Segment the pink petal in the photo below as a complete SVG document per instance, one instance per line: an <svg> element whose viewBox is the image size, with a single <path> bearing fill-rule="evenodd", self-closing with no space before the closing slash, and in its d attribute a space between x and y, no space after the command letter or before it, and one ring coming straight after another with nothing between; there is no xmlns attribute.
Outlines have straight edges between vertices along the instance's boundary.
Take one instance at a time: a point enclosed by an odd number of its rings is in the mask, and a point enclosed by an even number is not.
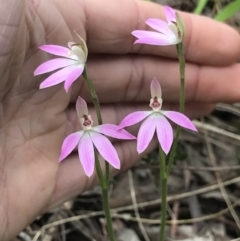
<svg viewBox="0 0 240 241"><path fill-rule="evenodd" d="M57 45L43 45L38 48L46 52L54 55L66 57L68 58L70 56L68 55L70 50L68 48Z"/></svg>
<svg viewBox="0 0 240 241"><path fill-rule="evenodd" d="M181 113L173 111L162 111L160 112L172 121L178 125L191 130L196 131L197 131L196 127L194 125L188 117Z"/></svg>
<svg viewBox="0 0 240 241"><path fill-rule="evenodd" d="M173 140L173 131L171 126L167 119L162 115L161 114L157 114L156 119L157 123L156 127L157 131L157 135L158 139L163 151L164 151L167 155L170 150Z"/></svg>
<svg viewBox="0 0 240 241"><path fill-rule="evenodd" d="M76 64L76 61L70 59L62 58L57 58L48 61L40 65L34 72L34 76L46 73L57 69L71 65Z"/></svg>
<svg viewBox="0 0 240 241"><path fill-rule="evenodd" d="M172 21L176 22L176 13L172 8L168 6L164 6L164 11L166 18L168 22L174 22Z"/></svg>
<svg viewBox="0 0 240 241"><path fill-rule="evenodd" d="M95 164L95 162L94 149L92 141L88 131L86 131L80 140L78 147L79 158L84 170L84 171L89 178L93 173Z"/></svg>
<svg viewBox="0 0 240 241"><path fill-rule="evenodd" d="M64 84L64 87L66 91L67 93L69 89L72 84L82 73L84 69L84 65L80 65L74 69L67 77Z"/></svg>
<svg viewBox="0 0 240 241"><path fill-rule="evenodd" d="M160 84L156 78L154 76L154 78L151 82L150 91L151 89L151 96L152 98L156 97L161 98L162 94L161 88Z"/></svg>
<svg viewBox="0 0 240 241"><path fill-rule="evenodd" d="M120 169L120 161L117 153L111 142L104 136L96 132L92 131L91 130L90 134L93 142L100 155L115 168L118 169Z"/></svg>
<svg viewBox="0 0 240 241"><path fill-rule="evenodd" d="M111 124L104 124L102 125L93 127L92 129L95 131L105 135L119 139L136 139L136 137L130 134L130 133L123 129L119 129L119 127L115 125Z"/></svg>
<svg viewBox="0 0 240 241"><path fill-rule="evenodd" d="M178 43L180 41L175 37L167 36L157 32L147 31L141 30L137 30L132 32L133 35L139 39L134 42L137 43L148 44L153 45L169 45Z"/></svg>
<svg viewBox="0 0 240 241"><path fill-rule="evenodd" d="M160 32L161 33L166 34L164 35L175 37L175 35L171 30L168 25L168 23L162 20L158 19L148 19L145 21L147 25L148 25L155 30Z"/></svg>
<svg viewBox="0 0 240 241"><path fill-rule="evenodd" d="M61 152L59 159L59 161L61 161L67 157L73 150L77 145L83 133L84 132L78 132L71 134L65 138L65 139L62 145Z"/></svg>
<svg viewBox="0 0 240 241"><path fill-rule="evenodd" d="M134 112L126 116L121 122L118 127L120 128L118 129L121 129L125 127L133 125L141 121L153 112L151 111L136 111L138 112Z"/></svg>
<svg viewBox="0 0 240 241"><path fill-rule="evenodd" d="M148 146L153 137L155 130L156 126L156 122L155 113L154 113L148 117L142 124L139 130L137 138L137 149L138 153L142 153Z"/></svg>
<svg viewBox="0 0 240 241"><path fill-rule="evenodd" d="M79 96L76 102L76 108L77 114L79 119L83 118L84 115L88 116L88 111L87 104L84 99Z"/></svg>
<svg viewBox="0 0 240 241"><path fill-rule="evenodd" d="M67 67L66 67L58 71L51 75L40 84L40 89L41 89L53 86L58 84L64 81L67 77L76 67L76 65L72 65Z"/></svg>

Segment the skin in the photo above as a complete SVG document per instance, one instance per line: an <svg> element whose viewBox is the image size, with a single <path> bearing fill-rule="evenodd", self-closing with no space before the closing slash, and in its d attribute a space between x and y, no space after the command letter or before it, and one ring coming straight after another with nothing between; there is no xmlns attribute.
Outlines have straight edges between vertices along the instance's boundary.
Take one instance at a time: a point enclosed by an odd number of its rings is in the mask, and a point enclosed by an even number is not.
<svg viewBox="0 0 240 241"><path fill-rule="evenodd" d="M86 40L89 49L88 68L101 102L104 122L118 124L125 115L137 109L147 109L150 97L149 83L155 75L161 83L164 103L163 109L177 109L179 96L179 74L175 46L162 47L156 46L133 45L134 39L130 32L137 29L148 29L143 20L152 17L164 19L162 7L151 3L131 0L114 0L106 2L106 0L27 0L23 1L7 0L0 0L0 115L0 227L0 240L11 240L38 215L88 189L96 183L96 175L89 178L84 174L76 151L59 165L58 160L63 139L69 134L79 130L79 123L76 115L74 103L79 95L92 103L82 78L76 81L68 94L63 91L63 84L39 91L39 85L47 75L43 76L33 77L33 72L38 65L52 57L39 50L38 46L45 44L55 44L66 46L68 41L79 42L74 30ZM207 18L181 13L187 31L184 41L187 62L186 77L186 114L192 118L208 114L217 102L229 102L240 101L240 66L234 62L240 57L240 39L238 33L229 27ZM136 141L118 142L114 142L122 163L121 170L125 170L134 164L139 158L136 149ZM93 109L89 108L97 124ZM148 150L154 149L155 143L152 143ZM130 129L131 133L136 133L134 129ZM112 174L116 174L117 170L112 170Z"/></svg>

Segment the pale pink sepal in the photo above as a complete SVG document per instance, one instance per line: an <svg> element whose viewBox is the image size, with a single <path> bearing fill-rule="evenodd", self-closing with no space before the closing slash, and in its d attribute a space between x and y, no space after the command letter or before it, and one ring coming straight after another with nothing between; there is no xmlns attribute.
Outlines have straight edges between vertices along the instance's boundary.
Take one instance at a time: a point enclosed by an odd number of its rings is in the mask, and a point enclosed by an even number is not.
<svg viewBox="0 0 240 241"><path fill-rule="evenodd" d="M168 6L164 6L164 11L166 18L168 22L174 22L172 21L176 22L176 13L172 8Z"/></svg>
<svg viewBox="0 0 240 241"><path fill-rule="evenodd" d="M84 99L79 96L76 102L76 108L77 114L79 119L83 118L84 115L88 116L88 111L87 104Z"/></svg>
<svg viewBox="0 0 240 241"><path fill-rule="evenodd" d="M155 45L169 45L178 43L178 41L176 38L176 37L167 36L163 34L157 32L140 30L136 30L132 32L133 35L138 38L134 43L139 43Z"/></svg>
<svg viewBox="0 0 240 241"><path fill-rule="evenodd" d="M84 69L84 65L80 66L79 66L74 69L67 77L64 83L64 88L67 93L70 87L77 78L80 77Z"/></svg>
<svg viewBox="0 0 240 241"><path fill-rule="evenodd" d="M92 141L94 144L100 155L115 168L118 169L120 169L120 161L117 153L111 142L104 136L96 132L91 131L89 133L91 136Z"/></svg>
<svg viewBox="0 0 240 241"><path fill-rule="evenodd" d="M76 67L77 66L73 65L64 68L58 71L51 75L40 84L40 89L41 89L56 85L64 81L67 77Z"/></svg>
<svg viewBox="0 0 240 241"><path fill-rule="evenodd" d="M130 134L130 133L123 129L119 129L119 127L115 125L111 124L102 124L104 125L94 127L91 129L95 130L100 133L114 138L121 139L127 139L131 140L132 139L136 139L136 137Z"/></svg>
<svg viewBox="0 0 240 241"><path fill-rule="evenodd" d="M162 93L160 84L156 78L154 76L154 78L151 82L150 88L151 92L151 97L153 98L155 97L160 98L162 97Z"/></svg>
<svg viewBox="0 0 240 241"><path fill-rule="evenodd" d="M95 162L94 149L92 141L90 137L89 138L89 133L84 133L84 134L80 140L78 147L79 158L84 170L84 171L89 178L93 173L95 164Z"/></svg>
<svg viewBox="0 0 240 241"><path fill-rule="evenodd" d="M151 18L152 19L148 19L144 22L148 25L155 30L166 35L170 36L175 37L174 33L172 32L167 23L167 22L164 21L159 19L155 19Z"/></svg>
<svg viewBox="0 0 240 241"><path fill-rule="evenodd" d="M172 121L178 125L185 128L195 131L197 131L196 127L194 125L188 117L181 113L173 111L162 111L160 112Z"/></svg>
<svg viewBox="0 0 240 241"><path fill-rule="evenodd" d="M163 116L158 115L156 116L157 126L156 124L157 134L158 140L162 149L165 153L166 154L168 154L170 150L173 140L173 131L171 126L167 119Z"/></svg>
<svg viewBox="0 0 240 241"><path fill-rule="evenodd" d="M69 59L61 58L57 58L48 61L40 65L34 72L34 76L50 72L54 70L62 68L68 66L76 64L76 61Z"/></svg>
<svg viewBox="0 0 240 241"><path fill-rule="evenodd" d="M69 58L69 50L68 48L57 45L43 45L38 48L46 52L54 55L61 56Z"/></svg>
<svg viewBox="0 0 240 241"><path fill-rule="evenodd" d="M139 130L137 138L137 149L138 153L142 153L148 146L153 137L156 127L156 121L154 115L151 115L143 122Z"/></svg>
<svg viewBox="0 0 240 241"><path fill-rule="evenodd" d="M141 121L153 112L151 111L136 111L138 112L134 112L126 116L121 122L118 127L120 128L118 129L121 129L125 127L133 125Z"/></svg>
<svg viewBox="0 0 240 241"><path fill-rule="evenodd" d="M65 139L62 145L61 152L59 159L59 161L61 161L67 157L74 149L77 145L83 133L83 132L79 131L81 132L78 132L71 134L65 138Z"/></svg>

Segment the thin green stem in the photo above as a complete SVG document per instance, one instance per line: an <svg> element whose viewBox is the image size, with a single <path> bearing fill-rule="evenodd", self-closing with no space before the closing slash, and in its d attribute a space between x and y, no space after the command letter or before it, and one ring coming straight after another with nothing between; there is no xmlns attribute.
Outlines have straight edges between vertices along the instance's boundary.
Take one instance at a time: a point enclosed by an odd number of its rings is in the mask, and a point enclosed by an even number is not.
<svg viewBox="0 0 240 241"><path fill-rule="evenodd" d="M162 199L161 208L161 223L160 230L159 241L164 241L165 231L166 220L167 206L167 177L166 172L165 155L163 152L162 148L159 145L159 157L160 171L161 189L161 201Z"/></svg>
<svg viewBox="0 0 240 241"><path fill-rule="evenodd" d="M184 112L185 104L185 61L184 54L183 43L179 43L178 45L177 43L177 50L179 62L180 80L180 109L179 109L182 114Z"/></svg>
<svg viewBox="0 0 240 241"><path fill-rule="evenodd" d="M108 234L110 241L115 241L114 234L113 230L111 217L109 205L108 192L108 187L104 187L103 189L102 187L102 191L103 203L105 215L107 222L107 226Z"/></svg>
<svg viewBox="0 0 240 241"><path fill-rule="evenodd" d="M110 211L108 196L109 179L110 173L109 167L109 163L105 161L105 178L98 158L98 154L96 150L94 150L95 154L95 164L96 170L101 187L102 191L103 204L106 218L107 222L107 226L108 234L110 241L115 241L114 236ZM97 113L98 123L100 125L103 123L101 113L99 101L98 97L91 79L88 73L86 65L83 74L83 76L87 84L89 92L90 92L96 112Z"/></svg>
<svg viewBox="0 0 240 241"><path fill-rule="evenodd" d="M96 150L94 150L95 154L95 159L96 169L100 184L101 185L102 193L103 204L105 215L107 222L107 228L108 234L110 241L115 241L113 229L112 224L111 214L110 210L108 194L108 182L106 182L106 180L103 176L102 170L100 164L98 157L98 154Z"/></svg>
<svg viewBox="0 0 240 241"><path fill-rule="evenodd" d="M95 90L94 86L90 77L88 73L87 67L86 65L83 72L83 76L87 84L89 92L90 92L93 102L97 115L98 120L98 124L101 125L103 123L101 113L99 101L98 97ZM105 181L108 185L109 182L109 180L110 172L109 163L105 161Z"/></svg>
<svg viewBox="0 0 240 241"><path fill-rule="evenodd" d="M183 43L179 43L178 45L177 43L177 50L179 62L180 78L180 106L179 110L182 114L184 112L185 106L185 61L184 54ZM176 132L176 133L172 147L169 155L168 164L167 168L166 175L169 176L173 163L176 152L178 142L181 130L181 127L178 126Z"/></svg>
<svg viewBox="0 0 240 241"><path fill-rule="evenodd" d="M100 184L100 185L102 188L105 184L105 182L102 169L98 158L98 153L94 147L95 162L95 165L97 174Z"/></svg>
<svg viewBox="0 0 240 241"><path fill-rule="evenodd" d="M83 76L87 84L89 92L90 92L93 102L97 115L98 120L98 124L100 125L104 122L102 122L102 118L100 108L99 100L94 87L92 81L89 76L87 69L87 67L86 65L83 72Z"/></svg>
<svg viewBox="0 0 240 241"><path fill-rule="evenodd" d="M168 164L166 172L166 174L168 177L170 173L172 168L173 163L175 156L178 143L179 138L181 131L181 127L177 126L176 131L175 137L173 143L169 156L168 160Z"/></svg>

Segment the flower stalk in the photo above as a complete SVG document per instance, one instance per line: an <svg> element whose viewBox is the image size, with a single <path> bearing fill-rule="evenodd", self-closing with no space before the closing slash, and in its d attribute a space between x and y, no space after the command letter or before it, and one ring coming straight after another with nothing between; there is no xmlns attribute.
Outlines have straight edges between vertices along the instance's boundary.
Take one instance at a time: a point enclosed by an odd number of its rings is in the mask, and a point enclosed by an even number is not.
<svg viewBox="0 0 240 241"><path fill-rule="evenodd" d="M181 131L181 127L177 125L176 133L171 150L170 149L168 164L166 168L165 163L165 157L163 152L159 146L159 150L160 171L161 189L161 197L162 201L161 208L161 224L159 238L160 241L164 241L165 227L166 223L167 203L167 183L168 177L171 171L178 143L179 138ZM182 113L184 112L185 104L185 61L183 48L183 44L182 42L176 45L177 49L178 57L179 61L180 79L180 103L179 112Z"/></svg>
<svg viewBox="0 0 240 241"><path fill-rule="evenodd" d="M104 178L103 174L98 157L98 154L96 150L94 150L95 154L95 162L96 170L99 180L102 192L103 207L104 209L105 215L107 222L107 230L110 241L114 241L115 240L114 235L112 224L111 214L110 211L108 193L108 185L109 187L108 180L105 178Z"/></svg>
<svg viewBox="0 0 240 241"><path fill-rule="evenodd" d="M101 113L100 107L99 100L92 82L91 77L90 79L88 72L86 64L83 72L83 76L87 84L89 92L90 92L93 102L97 115L98 123L100 126L103 123ZM109 163L107 162L105 162L105 175L106 183L109 183L110 173Z"/></svg>
<svg viewBox="0 0 240 241"><path fill-rule="evenodd" d="M99 100L94 87L92 81L89 76L86 64L85 67L82 75L83 75L84 78L87 84L89 92L90 92L93 102L97 115L98 123L100 126L103 123L102 120L101 112L100 107Z"/></svg>
<svg viewBox="0 0 240 241"><path fill-rule="evenodd" d="M100 184L102 192L103 205L106 219L107 221L107 228L108 234L110 241L114 241L115 240L114 235L111 216L109 203L108 196L109 181L110 173L109 163L105 160L105 175L104 177L103 172L99 162L98 157L96 150L95 151L95 165L97 174ZM97 114L98 124L100 125L103 123L101 113L100 107L99 100L92 82L91 77L90 79L87 69L87 68L86 64L83 72L83 76L87 84L89 92L90 92L93 102Z"/></svg>
<svg viewBox="0 0 240 241"><path fill-rule="evenodd" d="M182 113L184 112L185 106L185 61L183 44L182 42L176 45L177 49L177 50L179 62L180 80L180 103L179 112ZM177 147L180 134L181 130L181 126L177 126L176 133L171 150L169 154L168 164L166 172L167 176L168 177L170 173L173 163L176 152Z"/></svg>
<svg viewBox="0 0 240 241"><path fill-rule="evenodd" d="M162 201L161 206L161 222L159 238L160 241L164 241L165 229L166 222L167 206L167 179L166 170L165 155L160 145L159 148L159 156L160 172L161 190L161 197Z"/></svg>
<svg viewBox="0 0 240 241"><path fill-rule="evenodd" d="M97 115L98 120L98 124L101 125L103 123L102 120L101 112L100 107L99 100L92 82L91 77L90 79L88 72L86 64L83 72L83 76L87 84L89 92L90 92L94 105ZM105 175L106 183L109 183L110 174L109 163L107 162L105 162Z"/></svg>

